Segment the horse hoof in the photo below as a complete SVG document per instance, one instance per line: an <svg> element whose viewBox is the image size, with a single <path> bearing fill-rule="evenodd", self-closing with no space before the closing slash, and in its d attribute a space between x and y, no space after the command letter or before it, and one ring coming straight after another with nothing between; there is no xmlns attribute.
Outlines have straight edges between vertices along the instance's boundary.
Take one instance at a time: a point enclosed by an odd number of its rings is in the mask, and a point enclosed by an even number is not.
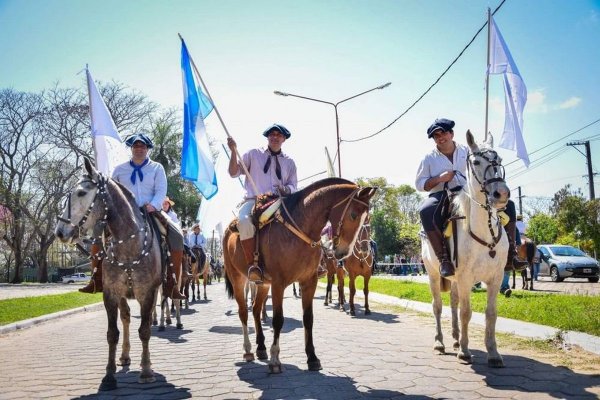
<svg viewBox="0 0 600 400"><path fill-rule="evenodd" d="M365 315L371 315L371 311L368 309L365 310Z"/></svg>
<svg viewBox="0 0 600 400"><path fill-rule="evenodd" d="M172 325L172 321L171 320L167 320L166 323L168 325Z"/></svg>
<svg viewBox="0 0 600 400"><path fill-rule="evenodd" d="M470 354L466 354L462 352L460 352L457 354L457 358L461 361L465 362L467 364L471 364L472 362L472 357Z"/></svg>
<svg viewBox="0 0 600 400"><path fill-rule="evenodd" d="M114 376L113 375L109 375L107 374L102 380L101 384L99 388L100 391L106 391L113 390L117 389L117 382Z"/></svg>
<svg viewBox="0 0 600 400"><path fill-rule="evenodd" d="M207 300L207 296L204 296L204 300Z"/></svg>
<svg viewBox="0 0 600 400"><path fill-rule="evenodd" d="M354 310L351 310L350 313L351 316L355 316L356 314Z"/></svg>
<svg viewBox="0 0 600 400"><path fill-rule="evenodd" d="M165 326L159 326L158 331L163 332L161 331L165 331Z"/></svg>
<svg viewBox="0 0 600 400"><path fill-rule="evenodd" d="M131 359L129 358L120 358L119 361L121 366L129 366L131 363Z"/></svg>
<svg viewBox="0 0 600 400"><path fill-rule="evenodd" d="M153 321L152 324L153 326L157 326L158 324L158 322L157 321Z"/></svg>
<svg viewBox="0 0 600 400"><path fill-rule="evenodd" d="M495 368L504 368L504 365L503 360L500 356L499 358L488 358L487 364L488 362L488 367Z"/></svg>
<svg viewBox="0 0 600 400"><path fill-rule="evenodd" d="M460 347L460 345L458 341L457 341L453 343L453 350L457 351Z"/></svg>
<svg viewBox="0 0 600 400"><path fill-rule="evenodd" d="M268 359L268 354L266 350L257 350L256 353L258 359L260 360L264 360Z"/></svg>
<svg viewBox="0 0 600 400"><path fill-rule="evenodd" d="M250 352L249 353L245 353L243 357L246 362L251 362L255 360L254 354Z"/></svg>
<svg viewBox="0 0 600 400"><path fill-rule="evenodd" d="M445 346L443 345L436 345L435 347L434 345L434 350L438 355L442 355L445 354Z"/></svg>
<svg viewBox="0 0 600 400"><path fill-rule="evenodd" d="M156 378L155 378L153 373L150 373L146 374L142 373L138 378L138 383L142 384L147 383L152 383L156 381Z"/></svg>
<svg viewBox="0 0 600 400"><path fill-rule="evenodd" d="M315 360L317 361L311 361L307 363L309 371L318 371L322 369L321 364L319 360Z"/></svg>
<svg viewBox="0 0 600 400"><path fill-rule="evenodd" d="M278 374L282 372L282 370L281 365L269 365L269 367L270 373L274 374Z"/></svg>
<svg viewBox="0 0 600 400"><path fill-rule="evenodd" d="M179 323L176 325L176 328L181 330L182 328L183 330L183 324Z"/></svg>

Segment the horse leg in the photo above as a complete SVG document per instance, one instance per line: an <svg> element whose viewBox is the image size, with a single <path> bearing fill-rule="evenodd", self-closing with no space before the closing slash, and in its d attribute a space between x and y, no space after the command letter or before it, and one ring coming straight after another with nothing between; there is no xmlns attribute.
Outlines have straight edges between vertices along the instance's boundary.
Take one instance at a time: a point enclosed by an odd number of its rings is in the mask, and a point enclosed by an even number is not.
<svg viewBox="0 0 600 400"><path fill-rule="evenodd" d="M365 305L364 303L365 311L365 315L370 315L371 313L369 306L368 300L369 290L368 286L370 278L370 274L367 273L363 278L364 282L364 287L363 292L365 300Z"/></svg>
<svg viewBox="0 0 600 400"><path fill-rule="evenodd" d="M266 324L268 321L268 316L266 310L266 306L268 298L268 293L265 297L263 304L262 311L262 322Z"/></svg>
<svg viewBox="0 0 600 400"><path fill-rule="evenodd" d="M524 290L528 290L527 270L528 269L526 269L522 271L521 270L522 285L522 289Z"/></svg>
<svg viewBox="0 0 600 400"><path fill-rule="evenodd" d="M355 316L354 298L356 291L355 283L356 275L350 273L349 280L349 287L350 295L349 299L350 315Z"/></svg>
<svg viewBox="0 0 600 400"><path fill-rule="evenodd" d="M245 287L248 286L248 281L245 276L237 272L227 273L226 284L228 279L233 288L233 294L238 306L238 316L242 325L243 341L243 351L244 349L243 359L248 362L255 360L254 355L252 352L252 346L249 338L248 323L248 313L247 296L245 291Z"/></svg>
<svg viewBox="0 0 600 400"><path fill-rule="evenodd" d="M516 272L513 268L512 272L512 276L513 280L512 289L515 289L516 287Z"/></svg>
<svg viewBox="0 0 600 400"><path fill-rule="evenodd" d="M336 266L336 274L338 281L338 294L339 310L344 311L345 298L344 289L344 270L341 268L337 268Z"/></svg>
<svg viewBox="0 0 600 400"><path fill-rule="evenodd" d="M142 343L141 370L140 374L138 378L138 383L151 383L155 381L154 373L151 368L151 364L149 348L149 342L151 335L150 321L151 309L153 306L153 298L152 294L146 294L141 303L140 301L140 312L141 320L139 330L138 328L139 337Z"/></svg>
<svg viewBox="0 0 600 400"><path fill-rule="evenodd" d="M496 368L500 368L504 367L502 356L498 353L495 335L495 329L497 318L497 294L499 290L501 278L494 282L486 283L488 287L487 294L487 302L485 316L486 316L485 331L485 343L488 354L487 362L489 367Z"/></svg>
<svg viewBox="0 0 600 400"><path fill-rule="evenodd" d="M175 315L177 323L176 324L176 329L183 329L183 325L181 322L181 308L182 300L173 300L173 302L175 305Z"/></svg>
<svg viewBox="0 0 600 400"><path fill-rule="evenodd" d="M293 282L293 293L294 297L298 297L297 291L296 289L295 282Z"/></svg>
<svg viewBox="0 0 600 400"><path fill-rule="evenodd" d="M171 306L169 306L169 298L165 296L164 301L165 313L166 319L166 323L167 325L171 325L172 324L171 315L171 309L173 306L173 301L171 298Z"/></svg>
<svg viewBox="0 0 600 400"><path fill-rule="evenodd" d="M204 300L207 300L206 288L208 279L208 272L205 272L203 276L203 280L204 296Z"/></svg>
<svg viewBox="0 0 600 400"><path fill-rule="evenodd" d="M456 352L459 348L459 343L460 331L458 319L458 307L459 299L457 285L452 283L450 293L451 316L452 324L452 336L454 340L453 344L453 348Z"/></svg>
<svg viewBox="0 0 600 400"><path fill-rule="evenodd" d="M313 311L313 300L317 284L317 280L316 277L306 282L300 283L302 294L303 318L303 322L305 334L305 351L307 355L307 359L308 369L311 371L317 371L322 369L320 361L316 355L313 340L313 322L314 318Z"/></svg>
<svg viewBox="0 0 600 400"><path fill-rule="evenodd" d="M458 282L457 281L460 313L460 326L459 345L460 347L457 356L460 360L470 364L472 363L472 356L468 348L469 340L468 331L468 327L472 314L470 298L472 282L460 281L462 282ZM488 286L488 297L493 289ZM492 294L497 295L498 287Z"/></svg>
<svg viewBox="0 0 600 400"><path fill-rule="evenodd" d="M108 362L106 368L106 373L102 380L99 390L104 391L117 389L117 382L114 375L116 372L116 363L115 359L116 355L116 349L119 338L119 332L117 324L118 310L118 301L105 294L104 297L104 303L107 314L108 323L107 336L107 340L109 347L109 353Z"/></svg>
<svg viewBox="0 0 600 400"><path fill-rule="evenodd" d="M160 305L161 315L160 322L158 330L160 331L164 331L165 329L165 318L166 310L168 307L168 303L167 299L162 292L162 288L161 290L161 300Z"/></svg>
<svg viewBox="0 0 600 400"><path fill-rule="evenodd" d="M443 335L441 325L441 321L442 307L443 305L441 295L441 284L439 275L434 276L430 274L430 290L432 294L432 309L436 325L436 334L434 338L434 351L438 354L445 354L445 347L443 343Z"/></svg>
<svg viewBox="0 0 600 400"><path fill-rule="evenodd" d="M280 351L279 340L282 327L284 322L283 309L282 302L283 304L283 297L284 287L272 286L272 296L273 314L272 325L274 333L272 345L270 351L269 369L271 373L281 373L282 371L279 356Z"/></svg>
<svg viewBox="0 0 600 400"><path fill-rule="evenodd" d="M325 306L328 306L330 299L332 288L332 283L333 285L332 279L333 278L328 275L327 276L327 280L326 293L324 303Z"/></svg>
<svg viewBox="0 0 600 400"><path fill-rule="evenodd" d="M534 271L535 267L534 267L533 263L530 263L529 265L529 269L531 273L530 276L530 281L529 290L533 291L534 289Z"/></svg>
<svg viewBox="0 0 600 400"><path fill-rule="evenodd" d="M260 360L264 360L268 359L268 355L266 349L265 342L265 338L262 327L261 318L262 313L266 298L268 294L268 286L263 284L257 291L256 297L253 303L253 316L255 325L256 337L256 342L257 346L256 351L257 358Z"/></svg>
<svg viewBox="0 0 600 400"><path fill-rule="evenodd" d="M120 317L122 323L123 331L122 353L120 359L120 365L125 366L130 365L131 361L130 356L130 347L131 349L130 341L130 308L125 298L121 298L119 303Z"/></svg>
<svg viewBox="0 0 600 400"><path fill-rule="evenodd" d="M156 289L154 296L154 305L152 315L152 324L153 326L157 326L158 324L156 307L159 290L160 289Z"/></svg>

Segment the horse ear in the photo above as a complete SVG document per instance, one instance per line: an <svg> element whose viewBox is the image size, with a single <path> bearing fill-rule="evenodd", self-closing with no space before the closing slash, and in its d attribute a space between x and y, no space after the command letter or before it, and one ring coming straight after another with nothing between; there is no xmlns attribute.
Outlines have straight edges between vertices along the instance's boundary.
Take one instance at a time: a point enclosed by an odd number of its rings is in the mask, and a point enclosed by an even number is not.
<svg viewBox="0 0 600 400"><path fill-rule="evenodd" d="M478 149L478 147L476 143L473 135L470 130L467 130L466 134L467 142L472 151L477 151Z"/></svg>
<svg viewBox="0 0 600 400"><path fill-rule="evenodd" d="M96 175L98 173L93 163L92 162L88 157L84 157L84 167L88 175L92 176L92 177Z"/></svg>
<svg viewBox="0 0 600 400"><path fill-rule="evenodd" d="M359 191L358 196L359 198L367 200L370 200L373 195L374 195L378 188L376 187L364 187Z"/></svg>

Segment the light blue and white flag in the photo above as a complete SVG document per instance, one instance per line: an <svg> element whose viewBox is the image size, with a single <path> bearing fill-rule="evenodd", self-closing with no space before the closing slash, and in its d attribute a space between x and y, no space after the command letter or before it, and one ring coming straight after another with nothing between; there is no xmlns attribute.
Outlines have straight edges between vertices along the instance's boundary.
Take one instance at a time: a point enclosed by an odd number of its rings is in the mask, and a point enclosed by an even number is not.
<svg viewBox="0 0 600 400"><path fill-rule="evenodd" d="M523 137L523 112L527 99L527 90L522 78L504 40L493 19L491 17L490 36L490 59L489 74L503 74L504 87L505 91L505 121L504 130L499 145L500 147L517 152L517 157L521 159L528 168L530 163L528 154Z"/></svg>
<svg viewBox="0 0 600 400"><path fill-rule="evenodd" d="M92 138L95 151L96 166L99 171L108 176L111 176L112 172L117 165L126 162L130 159L130 153L121 139L119 135L115 124L97 88L88 68L86 66L86 71L89 101L89 109L91 121Z"/></svg>
<svg viewBox="0 0 600 400"><path fill-rule="evenodd" d="M191 181L198 190L207 200L213 197L218 192L217 178L211 156L204 120L213 109L212 103L202 92L201 88L196 85L188 51L182 38L181 61L184 102L184 112L183 143L181 165L181 174L184 179Z"/></svg>

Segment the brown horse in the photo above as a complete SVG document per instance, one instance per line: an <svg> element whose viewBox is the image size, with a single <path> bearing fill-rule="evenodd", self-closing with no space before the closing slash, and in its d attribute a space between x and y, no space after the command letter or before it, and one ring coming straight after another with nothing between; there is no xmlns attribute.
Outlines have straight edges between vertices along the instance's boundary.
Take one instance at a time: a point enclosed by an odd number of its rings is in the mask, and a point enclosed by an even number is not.
<svg viewBox="0 0 600 400"><path fill-rule="evenodd" d="M200 276L202 275L203 279L204 293L204 300L207 300L206 290L206 286L209 279L210 269L210 264L207 256L205 252L202 248L198 246L194 246L191 250L197 260L196 265L192 267L192 281L191 285L192 289L192 301L195 302L196 300L200 301ZM197 292L197 298L195 297Z"/></svg>
<svg viewBox="0 0 600 400"><path fill-rule="evenodd" d="M123 342L120 360L121 365L130 365L130 310L127 300L135 298L140 304L141 323L138 332L142 343L141 372L137 380L142 384L156 381L151 366L149 347L152 313L154 306L154 293L162 281L160 239L151 227L146 216L141 213L131 192L113 180L105 177L99 173L87 157L84 163L83 175L69 195L65 209L55 229L56 237L65 242L70 242L79 235L79 230L86 231L103 224L110 234L110 240L105 240L106 257L104 261L103 276L103 298L108 320L107 340L109 347L108 361L105 375L100 386L100 390L116 390L117 382L114 375L116 371L116 351L119 338L117 319L120 313L123 330Z"/></svg>
<svg viewBox="0 0 600 400"><path fill-rule="evenodd" d="M537 247L533 241L527 238L522 237L522 244L517 246L517 252L520 259L527 260L528 264L527 268L521 271L522 283L522 290L534 290L533 286L534 278L534 265L533 260L537 251ZM512 287L514 290L516 283L516 273L513 269L513 283Z"/></svg>
<svg viewBox="0 0 600 400"><path fill-rule="evenodd" d="M305 333L305 348L309 370L321 370L321 364L315 353L312 331L313 325L313 299L317 284L317 266L321 257L320 234L328 219L336 227L333 250L336 258L342 259L350 255L360 229L369 212L369 202L376 189L371 187L361 188L349 181L339 178L328 178L314 183L284 199L281 210L276 215L275 220L260 230L258 239L261 263L264 267L264 284L259 286L252 310L255 324L258 359L267 359L265 340L260 319L262 306L270 286L271 290L273 313L272 324L274 336L270 352L269 368L272 373L281 373L281 368L279 339L284 320L283 311L283 298L285 288L294 282L298 282L302 291L303 322ZM254 359L248 334L247 318L248 314L244 292L244 288L247 278L248 265L241 246L238 233L229 226L225 233L223 241L226 287L230 298L235 298L244 336L244 359L249 362Z"/></svg>
<svg viewBox="0 0 600 400"><path fill-rule="evenodd" d="M321 259L321 265L324 266L327 271L327 282L325 299L324 304L326 306L333 302L332 295L332 289L337 277L338 301L338 307L340 310L344 310L343 304L345 304L344 284L345 272L344 268L338 266L338 262L332 254L329 254L329 249L324 249Z"/></svg>
<svg viewBox="0 0 600 400"><path fill-rule="evenodd" d="M361 228L358 238L354 245L352 255L344 260L344 267L348 273L349 279L349 286L350 294L349 299L350 315L355 316L354 298L356 291L355 281L357 276L362 276L364 280L364 286L363 290L365 301L364 307L365 309L365 315L371 314L369 307L368 298L369 291L368 286L370 278L372 274L373 256L370 243L370 228L368 224L364 224ZM342 279L341 283L343 292L343 286L344 282Z"/></svg>

